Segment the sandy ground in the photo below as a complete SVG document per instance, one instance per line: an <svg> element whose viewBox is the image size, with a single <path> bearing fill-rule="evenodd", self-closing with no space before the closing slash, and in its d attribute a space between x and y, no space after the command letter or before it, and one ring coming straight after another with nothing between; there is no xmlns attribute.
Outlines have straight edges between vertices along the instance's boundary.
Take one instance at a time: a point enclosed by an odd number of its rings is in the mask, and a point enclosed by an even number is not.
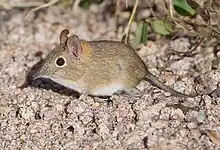
<svg viewBox="0 0 220 150"><path fill-rule="evenodd" d="M204 94L194 98L183 98L171 96L167 93L153 86L146 82L141 82L138 87L141 93L118 94L110 97L109 99L97 97L80 97L72 91L50 81L41 79L36 81L30 81L20 89L20 86L27 81L26 76L40 60L44 58L59 42L59 34L65 28L69 29L71 34L77 34L80 38L88 40L110 39L119 40L123 29L119 28L115 29L115 21L114 16L108 13L101 13L105 7L101 8L94 5L86 13L81 10L74 13L69 9L56 6L52 6L43 11L39 11L34 15L30 15L29 19L25 20L24 19L29 10L10 10L8 11L0 10L0 127L0 149L100 149L182 149L220 149L220 104L218 83L220 76L219 66L213 62L218 62L213 51L213 47L205 47L199 46L190 57L183 56L182 53L174 53L169 49L169 45L178 52L186 52L193 41L187 37L179 37L170 43L164 38L157 41L149 41L147 46L142 46L138 52L149 67L150 71L166 84L181 92L187 93L196 92Z"/></svg>

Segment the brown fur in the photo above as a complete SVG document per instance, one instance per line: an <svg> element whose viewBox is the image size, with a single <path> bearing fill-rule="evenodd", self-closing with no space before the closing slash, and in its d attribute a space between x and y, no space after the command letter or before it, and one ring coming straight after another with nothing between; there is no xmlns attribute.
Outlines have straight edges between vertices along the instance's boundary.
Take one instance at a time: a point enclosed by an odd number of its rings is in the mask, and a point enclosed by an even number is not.
<svg viewBox="0 0 220 150"><path fill-rule="evenodd" d="M147 80L153 84L166 91L167 91L176 96L189 97L196 95L188 95L175 91L158 80L150 73L144 63L136 52L129 46L123 43L115 41L87 41L79 40L77 36L71 39L67 37L67 30L61 32L60 39L61 43L47 56L42 66L39 70L34 76L36 78L40 77L44 77L49 78L65 86L71 87L74 89L80 89L79 92L90 94L94 94L97 89L104 89L109 87L109 90L114 90L114 88L120 87L124 90L135 88L141 80ZM67 64L62 67L57 67L55 62L58 57L65 58ZM66 43L69 44L67 47Z"/></svg>

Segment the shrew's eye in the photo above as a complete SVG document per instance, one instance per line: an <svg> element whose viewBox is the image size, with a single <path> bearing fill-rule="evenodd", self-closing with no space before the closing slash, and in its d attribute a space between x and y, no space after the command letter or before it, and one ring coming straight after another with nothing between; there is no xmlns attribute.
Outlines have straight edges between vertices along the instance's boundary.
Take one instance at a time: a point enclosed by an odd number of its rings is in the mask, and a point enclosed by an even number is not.
<svg viewBox="0 0 220 150"><path fill-rule="evenodd" d="M62 57L58 57L60 58L57 58L55 62L58 67L62 67L66 64L66 60Z"/></svg>

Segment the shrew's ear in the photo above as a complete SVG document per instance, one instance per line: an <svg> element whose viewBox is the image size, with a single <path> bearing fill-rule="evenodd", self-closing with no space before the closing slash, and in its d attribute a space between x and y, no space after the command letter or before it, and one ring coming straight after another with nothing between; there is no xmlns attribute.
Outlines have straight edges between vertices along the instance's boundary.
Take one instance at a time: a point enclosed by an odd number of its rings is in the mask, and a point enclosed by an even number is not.
<svg viewBox="0 0 220 150"><path fill-rule="evenodd" d="M62 30L62 32L60 34L60 43L65 43L67 41L68 37L67 34L68 36L69 32L67 29L66 29Z"/></svg>
<svg viewBox="0 0 220 150"><path fill-rule="evenodd" d="M77 35L74 35L70 36L67 40L67 44L66 42L67 46L67 49L70 55L74 55L79 58L83 51L82 52L82 48L80 44L80 40L78 36Z"/></svg>

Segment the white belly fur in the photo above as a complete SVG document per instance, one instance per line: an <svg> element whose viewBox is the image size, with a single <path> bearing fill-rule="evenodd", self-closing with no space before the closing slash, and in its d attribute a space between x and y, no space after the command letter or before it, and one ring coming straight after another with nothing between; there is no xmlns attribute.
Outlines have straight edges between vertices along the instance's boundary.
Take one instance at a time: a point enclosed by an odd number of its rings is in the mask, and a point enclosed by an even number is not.
<svg viewBox="0 0 220 150"><path fill-rule="evenodd" d="M72 81L62 79L62 81L58 79L56 79L50 78L54 81L64 86L74 90L80 93L90 94L96 96L110 96L115 93L119 91L121 91L125 90L126 86L122 83L117 82L113 83L110 84L104 87L102 87L94 89L89 89L85 88L88 86L84 85L80 85L83 83L79 81L75 83L71 82ZM78 83L80 82L81 84Z"/></svg>
<svg viewBox="0 0 220 150"><path fill-rule="evenodd" d="M91 94L90 92L91 95L104 96L110 96L115 93L119 91L121 91L125 89L125 85L121 83L113 83L104 87L91 90Z"/></svg>
<svg viewBox="0 0 220 150"><path fill-rule="evenodd" d="M68 80L64 80L63 78L63 80L55 79L52 78L50 79L66 87L74 90L75 91L80 92L78 93L83 93L84 92L82 87L78 86L80 85L76 83L72 83L72 82Z"/></svg>

